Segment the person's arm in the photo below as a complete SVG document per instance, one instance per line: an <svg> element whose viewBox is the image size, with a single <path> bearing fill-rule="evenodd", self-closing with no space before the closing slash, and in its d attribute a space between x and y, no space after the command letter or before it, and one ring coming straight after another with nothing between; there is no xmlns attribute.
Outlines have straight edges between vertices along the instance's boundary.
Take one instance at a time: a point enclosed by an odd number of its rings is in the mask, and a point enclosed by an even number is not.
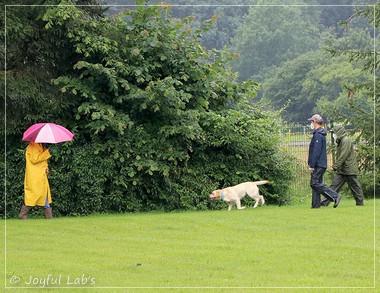
<svg viewBox="0 0 380 293"><path fill-rule="evenodd" d="M46 151L40 152L39 149L36 147L28 147L26 153L26 155L30 161L31 162L34 164L37 164L44 161L48 160L51 156L51 155L48 149L44 150Z"/></svg>
<svg viewBox="0 0 380 293"><path fill-rule="evenodd" d="M338 145L339 151L339 155L335 158L335 162L333 165L333 170L339 170L342 166L350 154L352 148L351 141L349 138L345 137L340 141L339 147Z"/></svg>
<svg viewBox="0 0 380 293"><path fill-rule="evenodd" d="M319 160L323 144L322 143L322 137L317 133L315 133L313 137L313 148L311 154L311 159L309 163L309 167L313 169L315 168L318 161Z"/></svg>

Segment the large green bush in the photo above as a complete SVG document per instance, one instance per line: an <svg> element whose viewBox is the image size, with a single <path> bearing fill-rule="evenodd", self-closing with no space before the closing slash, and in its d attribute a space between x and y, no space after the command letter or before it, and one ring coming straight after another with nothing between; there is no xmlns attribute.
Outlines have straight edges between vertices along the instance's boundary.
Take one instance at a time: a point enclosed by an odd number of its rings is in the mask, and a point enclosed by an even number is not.
<svg viewBox="0 0 380 293"><path fill-rule="evenodd" d="M62 46L68 69L63 72L55 72L53 83L67 102L64 110L49 105L35 110L34 115L47 112L52 119L73 130L76 139L71 143L51 146L52 155L50 181L56 214L67 215L77 215L93 213L222 208L223 204L209 201L208 196L213 189L236 184L245 181L270 180L271 184L260 188L270 204L286 204L289 199L287 186L291 178L290 161L278 148L278 133L281 126L279 115L271 111L268 106L251 102L258 90L257 84L251 81L237 82L237 76L225 66L232 56L225 51L207 50L199 44L200 35L212 24L208 22L197 31L190 30L191 18L173 19L167 6L141 7L135 11L127 10L122 14L111 19L91 15L88 11L72 6L50 6L39 14L39 24L43 21L42 35L52 33L65 41L50 40L57 46ZM26 146L19 142L21 133L15 134L8 134L9 140L7 148L7 198L8 216L14 216L22 200L22 189L24 162L22 149Z"/></svg>

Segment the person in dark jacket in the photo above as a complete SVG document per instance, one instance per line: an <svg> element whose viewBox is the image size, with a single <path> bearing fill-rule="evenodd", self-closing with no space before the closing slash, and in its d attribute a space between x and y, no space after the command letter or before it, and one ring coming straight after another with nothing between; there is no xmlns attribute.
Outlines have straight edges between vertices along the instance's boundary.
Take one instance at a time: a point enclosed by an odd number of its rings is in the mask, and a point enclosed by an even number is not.
<svg viewBox="0 0 380 293"><path fill-rule="evenodd" d="M321 204L321 199L320 195L322 194L331 201L334 201L334 209L338 206L342 196L333 189L329 187L323 183L323 176L327 168L326 134L326 131L322 128L323 120L319 114L316 114L307 120L311 122L310 127L314 130L312 139L310 143L309 148L308 164L311 175L310 185L312 189L312 203L311 208L320 208Z"/></svg>
<svg viewBox="0 0 380 293"><path fill-rule="evenodd" d="M354 197L357 206L364 206L364 201L363 192L361 186L357 177L359 172L356 155L355 156L354 144L352 140L348 135L345 129L342 125L335 125L332 130L335 141L337 145L335 162L332 167L336 173L333 180L332 184L330 187L336 191L339 192L346 181ZM329 205L330 201L327 197L321 203L322 206L325 206Z"/></svg>

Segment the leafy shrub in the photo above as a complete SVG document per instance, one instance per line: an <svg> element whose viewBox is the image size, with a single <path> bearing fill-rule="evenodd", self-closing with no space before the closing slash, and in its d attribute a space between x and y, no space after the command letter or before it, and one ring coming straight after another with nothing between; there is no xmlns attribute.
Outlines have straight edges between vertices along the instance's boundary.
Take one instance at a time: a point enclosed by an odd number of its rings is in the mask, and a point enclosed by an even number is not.
<svg viewBox="0 0 380 293"><path fill-rule="evenodd" d="M364 197L370 199L376 198L380 198L380 193L379 188L374 188L380 186L380 181L379 176L374 176L374 174L369 172L363 175L359 176L359 180L361 184L363 191Z"/></svg>
<svg viewBox="0 0 380 293"><path fill-rule="evenodd" d="M257 93L258 85L252 81L238 82L237 77L225 64L233 59L231 53L215 50L209 51L199 45L199 37L209 24L197 31L189 30L191 18L179 20L171 18L167 7L147 7L125 13L112 19L85 16L86 12L75 7L57 6L47 8L42 17L46 24L44 30L56 30L67 39L62 48L72 67L55 78L53 82L70 103L65 104L68 109L60 111L47 105L41 112L46 111L57 123L61 121L76 134L73 142L50 146L52 151L50 182L56 215L83 215L92 213L131 212L159 210L217 209L223 207L221 203L209 201L208 196L212 190L248 181L268 179L271 183L260 188L270 204L285 204L289 201L288 182L291 178L290 159L279 150L278 143L278 134L281 124L279 114L271 111L267 105L252 102ZM16 136L9 135L11 145L7 150L7 177L8 216L15 216L22 200L24 162L22 148Z"/></svg>

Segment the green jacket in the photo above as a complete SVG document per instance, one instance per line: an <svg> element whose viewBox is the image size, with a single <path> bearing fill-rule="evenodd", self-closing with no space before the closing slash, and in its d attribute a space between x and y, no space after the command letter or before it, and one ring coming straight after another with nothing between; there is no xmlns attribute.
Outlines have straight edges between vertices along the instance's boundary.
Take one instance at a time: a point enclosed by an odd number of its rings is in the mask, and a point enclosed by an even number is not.
<svg viewBox="0 0 380 293"><path fill-rule="evenodd" d="M344 175L358 175L359 172L357 160L354 148L354 144L352 140L348 135L344 127L340 125L336 125L333 129L333 131L336 135L337 148L335 162L333 165L333 169L339 174Z"/></svg>

